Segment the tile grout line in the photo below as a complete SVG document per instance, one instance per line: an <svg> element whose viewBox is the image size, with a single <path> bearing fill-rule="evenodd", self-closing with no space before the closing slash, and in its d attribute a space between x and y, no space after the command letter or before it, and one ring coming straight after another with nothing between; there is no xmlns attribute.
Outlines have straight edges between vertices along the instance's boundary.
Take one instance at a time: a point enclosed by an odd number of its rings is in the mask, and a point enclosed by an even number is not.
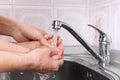
<svg viewBox="0 0 120 80"><path fill-rule="evenodd" d="M51 30L52 35L53 33L52 26L52 22L54 19L54 0L51 0L51 26L50 24Z"/></svg>
<svg viewBox="0 0 120 80"><path fill-rule="evenodd" d="M52 0L52 20L56 19L55 18L55 0Z"/></svg>
<svg viewBox="0 0 120 80"><path fill-rule="evenodd" d="M11 0L11 16L13 19L13 0Z"/></svg>

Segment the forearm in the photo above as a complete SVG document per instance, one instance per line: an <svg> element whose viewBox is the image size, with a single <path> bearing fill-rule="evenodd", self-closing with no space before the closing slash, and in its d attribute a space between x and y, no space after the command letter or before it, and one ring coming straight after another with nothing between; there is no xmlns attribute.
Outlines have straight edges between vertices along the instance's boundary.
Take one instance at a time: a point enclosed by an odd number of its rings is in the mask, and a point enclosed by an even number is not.
<svg viewBox="0 0 120 80"><path fill-rule="evenodd" d="M0 51L0 72L13 71L17 71L28 70L31 64L29 59L28 61L28 59L26 55L28 54L21 54L23 53L18 54L10 52Z"/></svg>
<svg viewBox="0 0 120 80"><path fill-rule="evenodd" d="M6 41L0 39L0 51L4 51L15 52L27 52L31 49L21 46L20 46L16 44Z"/></svg>
<svg viewBox="0 0 120 80"><path fill-rule="evenodd" d="M17 31L17 27L16 27L18 24L18 22L12 19L6 17L0 16L0 34L3 35L11 36Z"/></svg>

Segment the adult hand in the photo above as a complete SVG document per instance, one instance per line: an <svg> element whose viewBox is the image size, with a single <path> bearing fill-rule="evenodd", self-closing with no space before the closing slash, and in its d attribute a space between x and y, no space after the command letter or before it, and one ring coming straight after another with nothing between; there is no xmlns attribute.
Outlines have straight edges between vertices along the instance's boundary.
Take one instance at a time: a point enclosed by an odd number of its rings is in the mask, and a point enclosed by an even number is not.
<svg viewBox="0 0 120 80"><path fill-rule="evenodd" d="M15 44L25 48L29 49L29 51L35 49L35 48L39 48L41 46L39 41L25 41L27 42L15 43Z"/></svg>
<svg viewBox="0 0 120 80"><path fill-rule="evenodd" d="M0 33L1 35L5 35L13 37L17 42L23 42L32 40L35 41L39 41L41 44L42 45L50 46L48 42L45 38L44 36L48 34L46 32L42 30L27 24L22 23L12 19L2 16L0 16Z"/></svg>
<svg viewBox="0 0 120 80"><path fill-rule="evenodd" d="M53 37L55 36L51 35L47 35L46 38L51 46L54 48L57 48L58 50L58 51L57 55L52 56L54 59L59 60L60 60L61 64L62 65L64 61L64 47L62 41L62 40L59 35L57 38L57 41L56 46L52 44L54 44Z"/></svg>
<svg viewBox="0 0 120 80"><path fill-rule="evenodd" d="M32 56L31 56L33 61L36 61L35 64L32 65L36 66L35 69L35 71L33 68L33 72L34 71L41 73L45 74L49 74L59 69L59 67L63 64L64 60L63 55L64 49L64 45L63 47L62 41L60 37L59 36L57 40L57 44L56 48L52 49L54 48L43 47L43 45L41 48L38 41L25 42L18 44L22 46L23 46L32 50L32 51L26 54L30 55L32 54ZM50 41L48 42L51 42L52 45L52 40L49 38ZM35 57L34 59L33 57L34 55ZM38 64L39 66L37 69ZM38 63L39 61L39 65Z"/></svg>
<svg viewBox="0 0 120 80"><path fill-rule="evenodd" d="M62 40L59 36L57 39L57 43L56 48L59 50L57 55L54 55L53 58L56 59L61 60L61 66L63 63L64 53L63 55L64 51L64 47L62 43Z"/></svg>
<svg viewBox="0 0 120 80"><path fill-rule="evenodd" d="M62 40L59 36L57 39L57 43L56 48L58 49L58 53L56 55L52 56L53 58L57 60L61 60L61 66L63 63L63 59L64 55L63 57L64 49L64 47L62 43ZM30 49L28 50L32 50L36 48L40 48L41 46L39 42L37 41L27 41L29 42L16 43L17 45ZM51 34L52 37L48 36L46 36L46 38L51 46L52 49L53 39L53 34L52 36Z"/></svg>
<svg viewBox="0 0 120 80"><path fill-rule="evenodd" d="M27 48L31 50L37 48L39 48L41 46L39 42L40 41L25 41L27 42L16 43L17 45ZM63 43L62 45L62 40L59 36L57 39L57 41L56 45L57 43L56 48L58 48L59 52L57 56L56 54L56 58L59 58L63 56L64 48ZM54 41L53 43L53 35L46 35L45 37L50 45L51 45L51 48L55 48L53 46Z"/></svg>
<svg viewBox="0 0 120 80"><path fill-rule="evenodd" d="M39 41L41 45L49 46L50 48L50 45L45 37L46 36L48 36L48 35L45 31L42 30L32 26L25 24L21 23L17 23L20 25L18 25L18 29L13 36L14 39L19 42L32 41L30 40L35 41ZM51 37L51 35L49 35L49 37Z"/></svg>
<svg viewBox="0 0 120 80"><path fill-rule="evenodd" d="M61 61L53 58L51 57L55 55L59 52L55 49L46 47L40 47L42 48L38 48L31 51L26 55L28 55L27 59L28 57L28 62L30 58L31 66L29 66L29 69L33 71L39 72L45 74L53 72L58 70L61 64Z"/></svg>

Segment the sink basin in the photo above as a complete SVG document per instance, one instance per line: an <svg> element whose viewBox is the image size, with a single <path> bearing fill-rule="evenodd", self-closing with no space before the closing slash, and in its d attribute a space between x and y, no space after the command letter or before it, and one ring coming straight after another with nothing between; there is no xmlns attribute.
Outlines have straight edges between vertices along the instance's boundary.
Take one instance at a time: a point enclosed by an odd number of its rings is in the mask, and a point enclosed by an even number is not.
<svg viewBox="0 0 120 80"><path fill-rule="evenodd" d="M97 72L82 65L74 62L66 61L65 62L63 66L62 66L58 72L56 72L56 80L110 80L110 79Z"/></svg>
<svg viewBox="0 0 120 80"><path fill-rule="evenodd" d="M55 76L56 76L54 80L110 80L112 80L98 72L87 67L78 63L70 61L66 61L66 59L63 65L63 66L60 67L59 71L55 72ZM34 74L32 72L24 71L23 73L17 72L11 72L11 80L33 80L33 78ZM34 75L36 76L36 80L40 80L38 75ZM54 79L48 78L50 79L46 79L48 80L52 80Z"/></svg>

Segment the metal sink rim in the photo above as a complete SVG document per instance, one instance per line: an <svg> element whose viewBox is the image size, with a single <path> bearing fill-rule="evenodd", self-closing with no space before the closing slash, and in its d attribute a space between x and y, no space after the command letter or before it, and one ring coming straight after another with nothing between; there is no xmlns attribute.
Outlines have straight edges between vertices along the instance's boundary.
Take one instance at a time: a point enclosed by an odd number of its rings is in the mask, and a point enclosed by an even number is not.
<svg viewBox="0 0 120 80"><path fill-rule="evenodd" d="M115 80L113 77L107 74L103 71L103 68L102 70L98 64L92 64L89 62L79 58L78 56L77 58L74 56L69 55L68 57L68 55L64 57L64 60L67 61L74 62L84 66L102 75L106 77L111 80Z"/></svg>

